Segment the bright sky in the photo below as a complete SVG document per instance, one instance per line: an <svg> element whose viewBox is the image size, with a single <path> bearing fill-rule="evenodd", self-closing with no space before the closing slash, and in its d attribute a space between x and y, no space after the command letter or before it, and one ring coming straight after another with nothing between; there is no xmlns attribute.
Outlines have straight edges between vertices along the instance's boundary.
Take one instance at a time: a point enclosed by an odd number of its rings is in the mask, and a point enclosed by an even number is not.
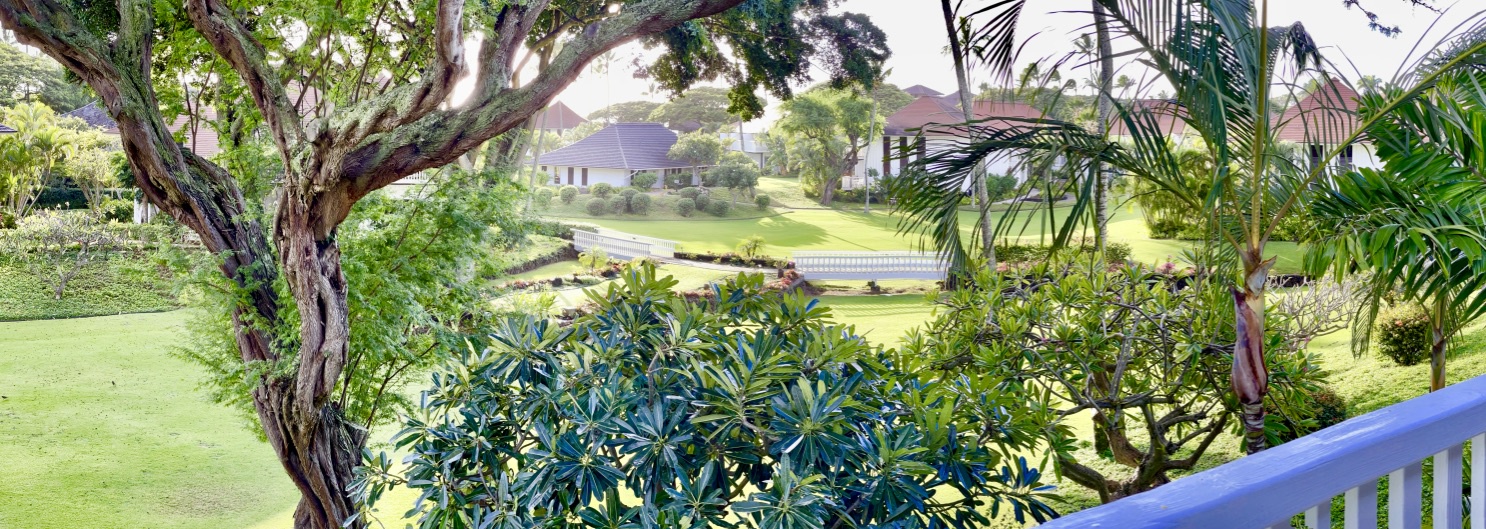
<svg viewBox="0 0 1486 529"><path fill-rule="evenodd" d="M1390 38L1369 30L1363 13L1345 8L1342 0L1273 0L1269 9L1269 25L1274 26L1300 21L1325 50L1326 56L1352 80L1367 74L1390 80L1418 41L1425 39L1414 56L1434 47L1442 34L1486 7L1484 0L1441 1L1437 4L1445 8L1445 15L1431 32L1427 32L1439 15L1428 10L1410 7L1408 0L1362 0L1362 5L1379 14L1382 22L1402 28L1402 35ZM892 56L887 65L892 71L889 81L901 87L921 84L947 94L956 90L952 62L944 51L946 43L940 2L931 0L844 0L838 10L866 13L887 34ZM1031 37L1021 55L1020 65L1036 59L1060 57L1074 49L1072 43L1080 34L1092 32L1088 0L1031 0L1024 16L1020 39ZM665 92L649 93L649 81L632 77L631 60L648 55L637 43L615 50L616 60L608 76L588 71L557 98L584 116L611 103L635 100L666 101ZM747 130L763 130L777 115L777 108L772 104L768 116L746 125ZM985 71L972 76L971 87L991 79ZM1138 80L1140 72L1122 65L1122 72ZM1064 74L1064 78L1085 78L1088 73ZM979 5L986 0L966 0L966 5ZM819 80L825 77L819 70L812 76Z"/></svg>

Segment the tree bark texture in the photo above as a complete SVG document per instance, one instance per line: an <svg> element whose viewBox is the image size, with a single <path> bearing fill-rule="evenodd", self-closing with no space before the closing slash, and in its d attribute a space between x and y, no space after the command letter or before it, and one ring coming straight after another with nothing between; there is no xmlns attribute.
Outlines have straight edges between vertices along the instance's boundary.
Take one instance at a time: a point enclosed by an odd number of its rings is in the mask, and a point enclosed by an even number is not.
<svg viewBox="0 0 1486 529"><path fill-rule="evenodd" d="M329 529L340 527L357 509L345 490L360 463L367 432L347 422L330 397L343 376L349 339L347 292L335 230L358 199L407 175L447 165L486 141L523 123L574 79L591 58L642 35L663 31L687 20L715 15L743 0L672 0L634 4L593 24L554 53L549 66L524 86L512 87L515 57L549 0L503 5L492 21L479 54L479 72L470 101L459 108L443 105L466 68L461 0L440 0L437 5L433 56L417 81L389 88L367 99L346 103L323 116L303 116L289 100L286 89L242 15L219 0L185 0L192 26L245 83L284 162L271 239L259 220L251 216L233 175L178 145L167 128L153 86L154 8L148 0L118 0L119 29L111 39L97 37L63 5L48 1L20 2L0 0L0 21L24 43L42 50L89 84L119 128L121 142L137 184L149 202L199 234L207 250L222 257L221 272L242 290L245 301L231 313L241 360L252 367L286 362L295 369L262 369L251 395L266 437L302 497L295 514L296 528ZM273 335L283 318L274 284L282 277L292 293L300 322L297 339ZM297 342L297 351L278 345Z"/></svg>
<svg viewBox="0 0 1486 529"><path fill-rule="evenodd" d="M1242 284L1233 290L1236 314L1236 338L1230 383L1240 405L1246 450L1250 455L1266 449L1264 399L1268 391L1268 377L1264 354L1265 330L1265 289L1268 271L1276 261L1272 258L1261 262L1252 251L1244 256L1245 274Z"/></svg>

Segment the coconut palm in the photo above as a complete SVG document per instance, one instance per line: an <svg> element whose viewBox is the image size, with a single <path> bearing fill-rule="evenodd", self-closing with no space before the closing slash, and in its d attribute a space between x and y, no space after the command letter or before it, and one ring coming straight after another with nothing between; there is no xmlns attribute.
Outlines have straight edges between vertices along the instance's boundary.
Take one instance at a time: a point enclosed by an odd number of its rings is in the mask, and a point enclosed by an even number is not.
<svg viewBox="0 0 1486 529"><path fill-rule="evenodd" d="M1072 167L1099 162L1169 192L1194 212L1205 212L1215 229L1213 237L1234 249L1242 271L1232 278L1236 317L1231 383L1240 411L1249 452L1265 449L1264 399L1269 389L1264 353L1266 281L1276 259L1266 254L1266 244L1281 221L1306 203L1314 184L1336 174L1330 162L1395 109L1415 99L1446 74L1486 60L1486 41L1478 24L1456 35L1416 68L1365 116L1332 105L1298 110L1279 124L1270 120L1271 97L1276 90L1290 90L1314 78L1340 102L1339 80L1301 24L1270 27L1267 4L1238 0L1096 0L1107 12L1114 38L1137 46L1141 61L1170 83L1188 134L1196 134L1214 162L1206 195L1193 193L1153 109L1117 105L1117 115L1133 141L1126 145L1114 144L1069 122L994 117L965 127L964 141L925 156L895 190L908 230L924 233L950 260L964 259L954 207L971 171L985 159L1019 151L1065 153ZM1002 0L976 33L982 55L992 66L1010 68L1016 43L1004 13L1019 12L1025 0ZM1283 149L1276 130L1289 122L1305 128L1306 144L1322 146L1314 163L1303 163ZM1068 170L1070 186L1081 191L1069 219L1089 219L1090 178L1076 183L1080 170ZM1074 231L1068 222L1054 242L1065 243Z"/></svg>

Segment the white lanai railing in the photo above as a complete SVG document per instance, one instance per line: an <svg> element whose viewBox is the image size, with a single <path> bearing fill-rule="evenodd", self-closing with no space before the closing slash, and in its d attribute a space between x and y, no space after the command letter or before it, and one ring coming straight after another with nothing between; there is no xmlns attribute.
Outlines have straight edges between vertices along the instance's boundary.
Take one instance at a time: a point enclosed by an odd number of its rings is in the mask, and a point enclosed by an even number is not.
<svg viewBox="0 0 1486 529"><path fill-rule="evenodd" d="M579 230L573 230L574 248L579 251L585 251L595 247L603 249L610 256L628 259L639 257L674 257L674 242L631 235L618 232L601 233Z"/></svg>
<svg viewBox="0 0 1486 529"><path fill-rule="evenodd" d="M1291 519L1303 513L1305 520L1292 526L1319 529L1337 525L1350 529L1375 529L1383 522L1391 529L1420 529L1423 525L1423 461L1433 460L1431 519L1433 529L1461 529L1467 520L1473 529L1486 529L1486 376L1480 376L1423 396L1366 414L1282 445L1173 482L1157 489L1073 514L1041 526L1048 529L1099 528L1140 529L1263 529L1292 527ZM1463 497L1463 450L1468 442L1471 447L1469 498ZM1387 480L1387 500L1379 520L1378 487L1381 479ZM1340 497L1345 504L1341 521L1331 519L1333 499Z"/></svg>
<svg viewBox="0 0 1486 529"><path fill-rule="evenodd" d="M807 279L866 280L871 281L895 279L943 280L947 272L947 263L937 254L914 252L855 252L820 251L816 252L795 252L792 257L797 271Z"/></svg>

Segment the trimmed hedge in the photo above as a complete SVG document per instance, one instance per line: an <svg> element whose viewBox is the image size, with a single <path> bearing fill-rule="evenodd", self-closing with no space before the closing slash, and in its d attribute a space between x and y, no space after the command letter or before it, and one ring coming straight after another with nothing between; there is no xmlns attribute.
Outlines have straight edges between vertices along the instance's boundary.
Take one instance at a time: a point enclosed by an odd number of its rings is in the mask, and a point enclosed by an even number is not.
<svg viewBox="0 0 1486 529"><path fill-rule="evenodd" d="M676 200L675 206L674 206L678 214L684 217L688 217L692 215L697 208L697 205L693 199L683 197Z"/></svg>
<svg viewBox="0 0 1486 529"><path fill-rule="evenodd" d="M629 199L622 195L615 195L608 198L608 210L615 214L623 214L628 212L629 206Z"/></svg>
<svg viewBox="0 0 1486 529"><path fill-rule="evenodd" d="M641 193L631 197L629 205L631 212L640 215L648 215L652 204L652 198L650 195Z"/></svg>
<svg viewBox="0 0 1486 529"><path fill-rule="evenodd" d="M600 182L589 187L590 194L599 198L607 199L614 193L614 189L612 185L604 182Z"/></svg>
<svg viewBox="0 0 1486 529"><path fill-rule="evenodd" d="M561 201L565 204L572 204L580 192L577 187L572 185L565 185L560 188L559 193Z"/></svg>
<svg viewBox="0 0 1486 529"><path fill-rule="evenodd" d="M711 202L708 208L708 211L715 216L724 217L729 213L731 206L729 202L724 200L717 200Z"/></svg>
<svg viewBox="0 0 1486 529"><path fill-rule="evenodd" d="M602 216L605 212L608 206L606 201L603 198L595 197L590 199L586 204L586 209L589 214L595 216Z"/></svg>

